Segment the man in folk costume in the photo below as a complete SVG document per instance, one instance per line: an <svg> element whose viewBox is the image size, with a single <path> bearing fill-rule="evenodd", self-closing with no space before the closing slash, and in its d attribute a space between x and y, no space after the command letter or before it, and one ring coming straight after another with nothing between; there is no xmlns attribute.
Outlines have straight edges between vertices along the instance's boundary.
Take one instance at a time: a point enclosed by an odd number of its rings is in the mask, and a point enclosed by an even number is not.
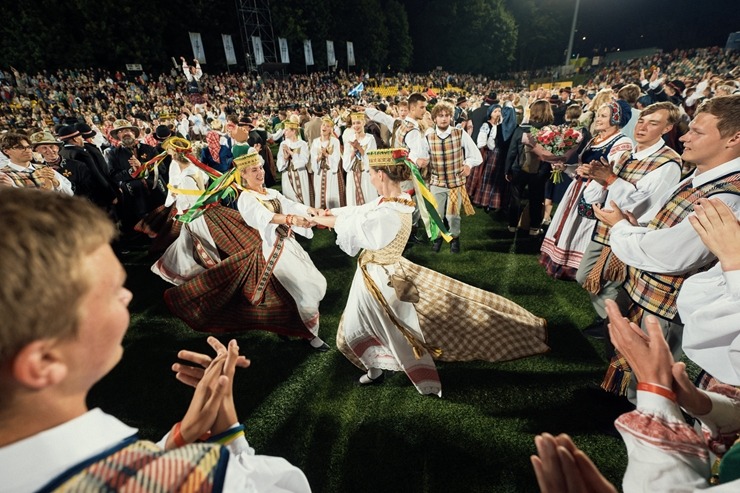
<svg viewBox="0 0 740 493"><path fill-rule="evenodd" d="M680 118L679 108L671 103L663 102L648 106L640 116L635 127L633 140L637 143L634 153L625 152L614 167L601 163L585 164L582 169L585 176L592 180L583 192L584 200L590 204L607 204L613 201L623 210L627 210L638 219L680 181L682 162L680 156L664 142L662 136L669 132ZM609 226L598 219L591 240L584 253L575 279L589 292L593 306L599 318L588 334L602 337L606 335L606 317L605 300L616 299L619 289L626 279L626 266L612 254L609 245Z"/></svg>
<svg viewBox="0 0 740 493"><path fill-rule="evenodd" d="M236 366L249 366L233 339L227 347L211 336L207 341L216 352L214 356L182 350L178 356L189 364L176 363L173 368L179 381L196 388L185 416L157 443L139 439L137 430L98 409L89 410L86 402L90 388L114 368L123 355L122 341L129 323L128 307L133 295L124 285L126 274L109 244L115 234L115 226L104 213L86 200L33 190L10 190L0 193L0 230L14 233L0 237L0 271L4 276L0 288L0 379L0 475L4 491L90 491L110 490L163 491L311 491L304 474L281 458L255 455L246 438L233 401L233 380ZM131 396L130 406L152 405L143 396ZM210 439L202 438L210 431Z"/></svg>
<svg viewBox="0 0 740 493"><path fill-rule="evenodd" d="M314 171L314 188L316 193L314 206L319 209L339 207L341 203L341 198L345 192L339 171L341 159L339 140L333 134L334 124L332 118L324 115L321 120L320 135L312 141L310 153Z"/></svg>
<svg viewBox="0 0 740 493"><path fill-rule="evenodd" d="M395 133L394 141L397 147L405 148L408 152L408 159L419 168L424 168L429 161L429 155L422 131L418 122L422 119L426 110L426 97L420 93L414 93L409 96L408 103L408 113ZM419 243L423 242L418 228L420 219L426 219L422 217L423 205L420 204L421 197L412 179L401 184L402 190L409 192L414 189L415 209L412 218L412 232L410 236L410 241Z"/></svg>
<svg viewBox="0 0 740 493"><path fill-rule="evenodd" d="M703 243L686 218L692 214L694 205L699 199L713 197L719 199L730 207L736 216L740 215L740 95L713 98L705 101L698 109L689 131L681 139L684 144L683 160L696 163L696 171L673 188L664 199L639 219L648 223L644 226L633 226L613 201L603 209L596 204L593 209L600 220L611 226L610 245L613 253L628 266L628 276L624 287L630 301L629 318L639 325L645 312L656 314L676 360L682 355L681 344L683 326L677 312L676 300L684 282L691 275L708 269L716 262L716 258ZM617 354L613 359L602 386L606 390L626 393L631 379L631 372L624 359Z"/></svg>
<svg viewBox="0 0 740 493"><path fill-rule="evenodd" d="M351 128L347 129L344 134L344 150L342 164L346 174L346 205L362 205L372 201L377 198L377 193L371 182L368 152L376 150L377 146L375 139L372 135L365 133L365 114L360 112L353 112L350 116L352 124Z"/></svg>
<svg viewBox="0 0 740 493"><path fill-rule="evenodd" d="M282 192L289 199L311 207L309 181L306 167L310 157L307 143L299 137L299 123L297 117L292 117L283 123L285 139L281 144L278 151L277 162L278 171L282 173Z"/></svg>
<svg viewBox="0 0 740 493"><path fill-rule="evenodd" d="M111 137L121 143L111 149L107 156L112 178L123 191L123 205L121 211L121 216L127 228L132 227L150 211L164 203L166 196L166 185L159 177L157 173L151 173L148 178L142 178L137 175L139 168L157 155L155 148L139 142L140 128L130 124L127 120L119 119L114 122L113 128L110 132Z"/></svg>
<svg viewBox="0 0 740 493"><path fill-rule="evenodd" d="M90 197L92 186L90 179L90 175L85 164L74 160L64 158L60 156L60 149L64 143L58 141L49 131L42 131L30 135L29 139L33 148L33 151L41 155L44 163L68 179L72 185L74 194Z"/></svg>
<svg viewBox="0 0 740 493"><path fill-rule="evenodd" d="M429 185L437 204L437 211L441 217L446 217L452 239L449 250L453 253L460 253L461 209L469 216L475 213L465 188L466 177L470 174L472 168L481 164L482 156L469 134L462 129L450 125L454 109L450 103L442 102L434 106L431 113L436 127L429 130L425 138L429 149L429 161L428 166L430 174ZM440 235L435 240L432 248L436 253L440 250L443 239Z"/></svg>
<svg viewBox="0 0 740 493"><path fill-rule="evenodd" d="M0 138L0 150L8 159L5 165L0 167L0 184L16 188L29 187L57 191L69 195L73 195L73 185L67 178L51 167L33 162L33 152L28 137L22 134L14 133L7 133Z"/></svg>

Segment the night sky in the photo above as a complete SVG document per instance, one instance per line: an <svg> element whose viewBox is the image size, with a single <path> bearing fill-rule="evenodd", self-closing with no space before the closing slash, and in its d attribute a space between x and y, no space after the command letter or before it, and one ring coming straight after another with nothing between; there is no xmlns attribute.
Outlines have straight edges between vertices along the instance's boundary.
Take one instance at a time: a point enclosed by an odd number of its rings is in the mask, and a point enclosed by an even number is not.
<svg viewBox="0 0 740 493"><path fill-rule="evenodd" d="M617 49L625 50L641 48L656 47L669 51L677 48L725 46L729 32L740 31L740 0L581 0L573 52L585 56L592 55L595 49L599 51ZM562 0L563 9L569 10L571 20L576 0Z"/></svg>

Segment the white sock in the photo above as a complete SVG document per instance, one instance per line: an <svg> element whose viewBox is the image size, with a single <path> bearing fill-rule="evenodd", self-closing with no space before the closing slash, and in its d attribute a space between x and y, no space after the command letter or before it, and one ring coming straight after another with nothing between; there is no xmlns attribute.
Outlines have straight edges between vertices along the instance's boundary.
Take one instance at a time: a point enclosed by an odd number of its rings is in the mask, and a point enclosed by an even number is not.
<svg viewBox="0 0 740 493"><path fill-rule="evenodd" d="M313 348L317 348L321 347L324 343L324 342L320 337L316 336L314 338L310 340L310 344Z"/></svg>

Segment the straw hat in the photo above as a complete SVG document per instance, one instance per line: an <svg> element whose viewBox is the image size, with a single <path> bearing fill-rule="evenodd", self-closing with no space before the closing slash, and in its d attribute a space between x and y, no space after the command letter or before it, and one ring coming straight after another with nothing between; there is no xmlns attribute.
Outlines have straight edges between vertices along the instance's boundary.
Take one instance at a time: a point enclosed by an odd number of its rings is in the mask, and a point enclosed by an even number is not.
<svg viewBox="0 0 740 493"><path fill-rule="evenodd" d="M140 129L132 124L127 120L123 119L119 119L114 121L113 128L110 132L111 137L117 139L119 131L126 129L131 129L134 133L135 137L138 138L140 134Z"/></svg>
<svg viewBox="0 0 740 493"><path fill-rule="evenodd" d="M63 142L57 140L49 131L45 130L44 131L38 132L31 134L29 138L31 146L34 148L40 145L55 145L59 147L63 147Z"/></svg>

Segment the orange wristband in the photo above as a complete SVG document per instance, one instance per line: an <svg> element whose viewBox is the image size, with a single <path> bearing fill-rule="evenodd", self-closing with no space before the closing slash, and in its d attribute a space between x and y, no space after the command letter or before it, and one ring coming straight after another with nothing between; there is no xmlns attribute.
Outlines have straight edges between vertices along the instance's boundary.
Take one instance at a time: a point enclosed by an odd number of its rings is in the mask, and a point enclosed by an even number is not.
<svg viewBox="0 0 740 493"><path fill-rule="evenodd" d="M641 382L637 384L637 391L644 391L654 393L662 396L674 402L678 401L675 393L671 390L655 384Z"/></svg>
<svg viewBox="0 0 740 493"><path fill-rule="evenodd" d="M181 422L177 422L174 426L172 433L173 441L177 447L181 447L187 444L183 437L181 433Z"/></svg>
<svg viewBox="0 0 740 493"><path fill-rule="evenodd" d="M609 186L615 182L617 178L617 176L613 174L612 174L605 181L605 185L604 186L605 188Z"/></svg>

